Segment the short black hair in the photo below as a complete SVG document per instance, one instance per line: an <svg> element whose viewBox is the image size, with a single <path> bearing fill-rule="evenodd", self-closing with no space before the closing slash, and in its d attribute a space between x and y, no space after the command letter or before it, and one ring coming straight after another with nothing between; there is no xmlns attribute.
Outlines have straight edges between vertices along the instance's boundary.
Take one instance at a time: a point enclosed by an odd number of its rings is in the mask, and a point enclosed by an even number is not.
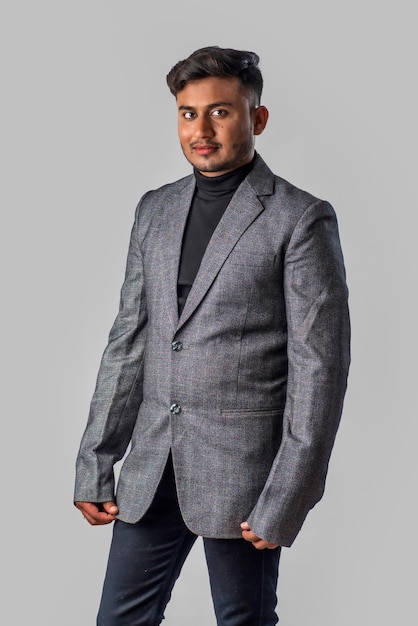
<svg viewBox="0 0 418 626"><path fill-rule="evenodd" d="M263 80L261 72L258 66L259 56L253 52L211 46L196 50L187 58L179 62L171 69L166 78L169 89L174 96L186 86L188 82L214 76L219 77L237 77L246 91L255 97L255 104L259 106L263 85Z"/></svg>

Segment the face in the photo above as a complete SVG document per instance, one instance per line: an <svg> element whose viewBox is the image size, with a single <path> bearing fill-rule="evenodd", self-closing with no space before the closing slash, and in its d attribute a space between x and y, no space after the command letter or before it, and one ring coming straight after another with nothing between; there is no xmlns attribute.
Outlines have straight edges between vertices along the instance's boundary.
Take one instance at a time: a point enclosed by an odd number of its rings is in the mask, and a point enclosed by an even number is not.
<svg viewBox="0 0 418 626"><path fill-rule="evenodd" d="M233 170L251 161L254 155L254 137L263 131L268 119L268 111L264 106L255 107L245 92L238 78L234 77L225 78L209 77L190 82L178 93L176 98L178 109L178 133L182 149L187 160L203 174L209 176L217 176Z"/></svg>

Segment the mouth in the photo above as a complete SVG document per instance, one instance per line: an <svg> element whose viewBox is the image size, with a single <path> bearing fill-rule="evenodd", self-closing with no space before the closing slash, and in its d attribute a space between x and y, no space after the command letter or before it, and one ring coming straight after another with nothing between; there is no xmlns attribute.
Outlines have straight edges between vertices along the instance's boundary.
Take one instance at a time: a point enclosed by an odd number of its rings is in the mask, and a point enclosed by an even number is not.
<svg viewBox="0 0 418 626"><path fill-rule="evenodd" d="M191 149L195 151L197 154L202 155L208 155L212 154L216 151L217 151L220 146L211 144L191 144Z"/></svg>

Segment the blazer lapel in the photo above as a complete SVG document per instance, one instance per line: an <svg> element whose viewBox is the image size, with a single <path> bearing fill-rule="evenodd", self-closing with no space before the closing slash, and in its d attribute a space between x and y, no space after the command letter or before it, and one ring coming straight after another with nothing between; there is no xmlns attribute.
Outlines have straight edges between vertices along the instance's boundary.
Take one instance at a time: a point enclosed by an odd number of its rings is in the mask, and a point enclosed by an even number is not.
<svg viewBox="0 0 418 626"><path fill-rule="evenodd" d="M177 194L173 194L173 198L170 202L170 213L169 217L164 211L163 216L162 230L163 234L160 240L160 245L163 246L160 257L164 261L159 265L160 276L159 280L164 296L165 305L168 317L174 332L178 324L178 318L177 281L183 236L187 218L195 186L195 181L194 176L190 176L186 184Z"/></svg>
<svg viewBox="0 0 418 626"><path fill-rule="evenodd" d="M260 195L272 193L273 187L272 174L259 156L258 162L249 175L242 183L233 197L218 225L209 243L202 260L199 270L187 299L182 313L178 323L177 329L184 324L193 313L210 287L228 256L244 232L264 209L263 205L258 198L254 188L258 188ZM178 262L175 267L178 269Z"/></svg>

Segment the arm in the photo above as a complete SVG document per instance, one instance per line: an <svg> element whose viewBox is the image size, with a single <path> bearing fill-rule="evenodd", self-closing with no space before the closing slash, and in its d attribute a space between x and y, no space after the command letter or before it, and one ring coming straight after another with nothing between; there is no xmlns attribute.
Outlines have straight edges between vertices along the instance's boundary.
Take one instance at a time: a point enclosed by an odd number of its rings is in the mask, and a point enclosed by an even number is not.
<svg viewBox="0 0 418 626"><path fill-rule="evenodd" d="M288 331L288 384L283 426L283 438L264 488L247 522L253 538L261 537L268 543L287 546L292 544L304 521L308 512L322 497L329 460L341 416L349 366L350 327L348 309L348 293L335 213L329 203L318 201L308 208L297 223L286 251L284 270L284 285Z"/></svg>
<svg viewBox="0 0 418 626"><path fill-rule="evenodd" d="M103 508L92 503L108 503L108 514L113 515L110 510L114 497L114 478L113 465L123 457L129 443L142 399L142 367L146 332L147 312L142 258L139 243L138 222L140 203L137 208L135 222L132 229L124 283L121 292L119 312L110 332L108 344L103 355L91 404L87 425L81 443L76 465L76 479L74 500L87 518L103 519ZM89 506L81 506L82 502Z"/></svg>

